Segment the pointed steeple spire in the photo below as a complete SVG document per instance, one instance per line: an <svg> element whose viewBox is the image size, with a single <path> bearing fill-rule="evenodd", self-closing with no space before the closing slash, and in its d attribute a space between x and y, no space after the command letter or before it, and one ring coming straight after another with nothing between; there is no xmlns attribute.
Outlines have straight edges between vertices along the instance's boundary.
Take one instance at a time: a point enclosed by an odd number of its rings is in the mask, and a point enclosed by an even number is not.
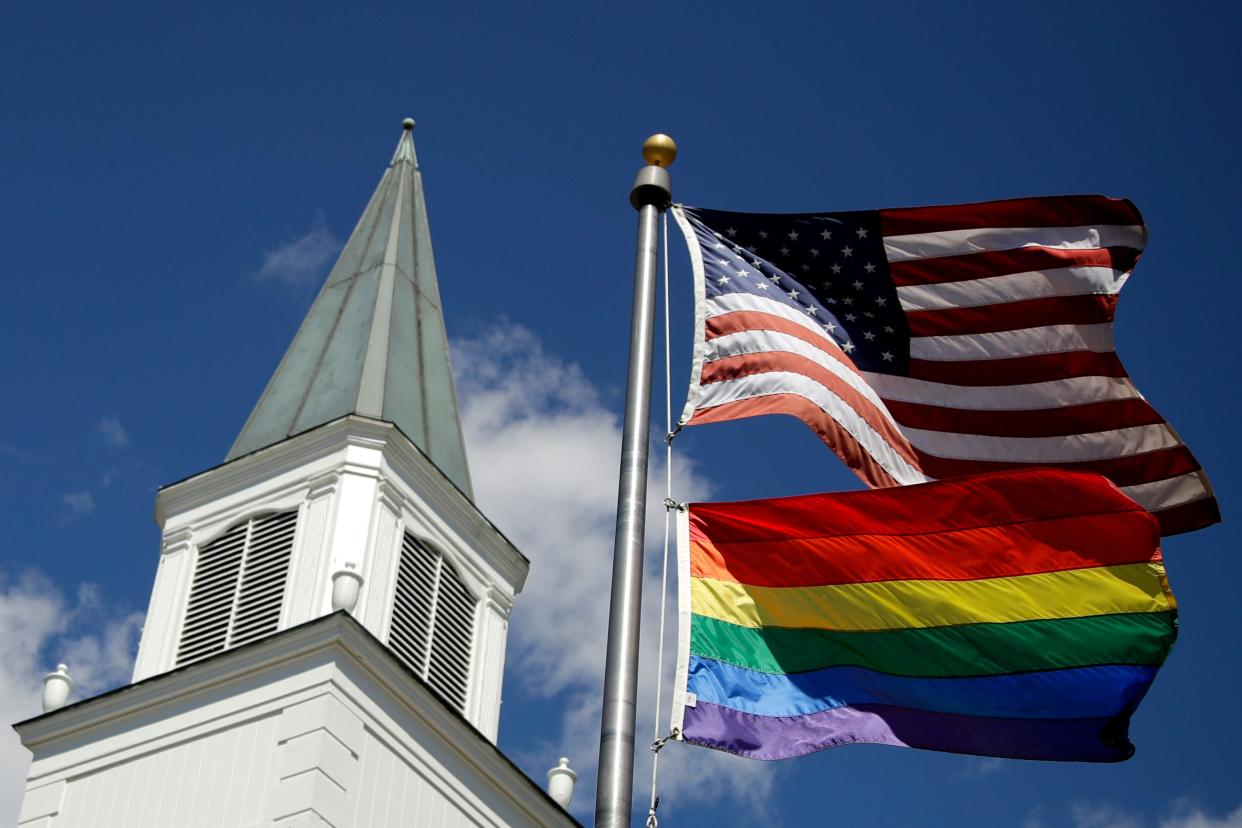
<svg viewBox="0 0 1242 828"><path fill-rule="evenodd" d="M228 454L228 461L351 413L392 422L469 497L472 493L460 425L430 238L422 181L412 139L414 121L407 118L392 161L296 336Z"/></svg>

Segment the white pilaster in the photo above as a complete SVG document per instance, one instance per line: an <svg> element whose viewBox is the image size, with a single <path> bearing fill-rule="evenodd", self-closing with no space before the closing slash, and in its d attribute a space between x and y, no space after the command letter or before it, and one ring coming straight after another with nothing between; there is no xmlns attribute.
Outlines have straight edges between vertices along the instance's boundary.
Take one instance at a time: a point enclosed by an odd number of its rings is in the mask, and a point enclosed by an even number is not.
<svg viewBox="0 0 1242 828"><path fill-rule="evenodd" d="M299 546L296 550L291 565L284 626L292 626L312 620L321 614L321 599L322 586L328 578L329 540L333 525L333 515L340 474L335 470L310 481L307 490L307 502L302 509Z"/></svg>
<svg viewBox="0 0 1242 828"><path fill-rule="evenodd" d="M192 571L191 530L180 529L169 533L164 537L154 585L132 677L134 682L168 669L176 657L177 637L184 612L183 602L178 600L180 596L188 594Z"/></svg>
<svg viewBox="0 0 1242 828"><path fill-rule="evenodd" d="M362 573L364 566L372 522L372 513L376 506L378 485L383 456L379 448L357 445L348 445L345 450L344 465L340 478L335 519L331 534L329 573L350 564ZM319 615L331 612L330 593L330 582L321 586Z"/></svg>
<svg viewBox="0 0 1242 828"><path fill-rule="evenodd" d="M476 667L473 672L471 694L472 703L468 715L469 720L494 743L498 737L498 731L507 636L508 617L511 606L496 590L489 590L489 594L482 603L478 625L478 644L476 648Z"/></svg>
<svg viewBox="0 0 1242 828"><path fill-rule="evenodd" d="M377 489L377 498L372 535L375 539L369 551L369 558L363 571L364 582L359 600L359 610L355 615L367 628L373 630L381 640L386 640L393 599L396 588L396 572L401 541L399 530L402 498L399 491L389 481L381 480Z"/></svg>

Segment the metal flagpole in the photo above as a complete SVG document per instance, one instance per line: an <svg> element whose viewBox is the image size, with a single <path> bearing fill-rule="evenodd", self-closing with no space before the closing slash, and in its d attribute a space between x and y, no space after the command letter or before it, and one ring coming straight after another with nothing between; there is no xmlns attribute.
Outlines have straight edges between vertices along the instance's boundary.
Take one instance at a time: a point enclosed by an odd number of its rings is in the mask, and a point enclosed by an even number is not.
<svg viewBox="0 0 1242 828"><path fill-rule="evenodd" d="M643 143L643 157L649 164L639 172L629 198L639 214L626 401L624 418L601 730L595 818L596 828L621 828L629 824L632 799L633 761L648 454L657 246L657 215L671 203L671 179L666 169L676 157L676 145L668 135L656 134Z"/></svg>

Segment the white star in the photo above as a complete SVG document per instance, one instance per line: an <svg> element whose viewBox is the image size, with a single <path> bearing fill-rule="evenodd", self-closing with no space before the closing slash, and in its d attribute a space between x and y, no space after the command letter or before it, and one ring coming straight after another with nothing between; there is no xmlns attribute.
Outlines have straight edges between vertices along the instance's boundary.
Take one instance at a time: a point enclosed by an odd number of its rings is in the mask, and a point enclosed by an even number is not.
<svg viewBox="0 0 1242 828"><path fill-rule="evenodd" d="M863 239L867 238L868 231L864 228L859 228L855 231L859 239Z"/></svg>
<svg viewBox="0 0 1242 828"><path fill-rule="evenodd" d="M866 311L865 313L864 311L864 316L868 318L873 318L875 314L869 311Z"/></svg>
<svg viewBox="0 0 1242 828"><path fill-rule="evenodd" d="M796 290L790 290L786 293L788 293L789 297L796 300L800 293Z"/></svg>
<svg viewBox="0 0 1242 828"><path fill-rule="evenodd" d="M839 327L832 322L830 321L823 325L824 330L831 334Z"/></svg>
<svg viewBox="0 0 1242 828"><path fill-rule="evenodd" d="M805 306L803 309L807 314L812 316L818 313L818 308L811 306Z"/></svg>
<svg viewBox="0 0 1242 828"><path fill-rule="evenodd" d="M875 272L876 266L872 263L867 263L864 267L865 271L870 274Z"/></svg>
<svg viewBox="0 0 1242 828"><path fill-rule="evenodd" d="M884 326L883 330L887 333L891 334L895 332L893 327L889 326Z"/></svg>
<svg viewBox="0 0 1242 828"><path fill-rule="evenodd" d="M722 285L726 284L730 281L730 277L726 275L723 275L715 280L717 284Z"/></svg>
<svg viewBox="0 0 1242 828"><path fill-rule="evenodd" d="M848 305L852 305L853 299L853 297L846 296L842 300L844 304Z"/></svg>
<svg viewBox="0 0 1242 828"><path fill-rule="evenodd" d="M869 331L864 332L864 337L869 341L874 340L876 335Z"/></svg>
<svg viewBox="0 0 1242 828"><path fill-rule="evenodd" d="M761 260L757 259L753 259L751 262L752 265L757 268L761 268L762 264Z"/></svg>
<svg viewBox="0 0 1242 828"><path fill-rule="evenodd" d="M852 284L855 290L861 290L864 286L862 282L856 279Z"/></svg>
<svg viewBox="0 0 1242 828"><path fill-rule="evenodd" d="M737 276L745 278L749 273L745 268L741 268L736 270Z"/></svg>
<svg viewBox="0 0 1242 828"><path fill-rule="evenodd" d="M852 314L845 314L845 321L853 322L857 319L856 315Z"/></svg>
<svg viewBox="0 0 1242 828"><path fill-rule="evenodd" d="M847 246L841 250L843 257L848 257L852 256L853 250L851 247Z"/></svg>
<svg viewBox="0 0 1242 828"><path fill-rule="evenodd" d="M759 280L755 286L756 290L766 290L770 287L767 282L763 280Z"/></svg>
<svg viewBox="0 0 1242 828"><path fill-rule="evenodd" d="M805 272L805 271L809 271L810 267L810 266L806 264L802 264L800 269Z"/></svg>
<svg viewBox="0 0 1242 828"><path fill-rule="evenodd" d="M855 347L852 343L847 341L841 347L847 354L852 352Z"/></svg>
<svg viewBox="0 0 1242 828"><path fill-rule="evenodd" d="M891 352L885 351L881 355L884 361L892 361L894 357Z"/></svg>
<svg viewBox="0 0 1242 828"><path fill-rule="evenodd" d="M820 235L823 240L829 240L831 237L831 232L826 229L821 231Z"/></svg>
<svg viewBox="0 0 1242 828"><path fill-rule="evenodd" d="M725 232L731 237L736 236L737 232L736 228L731 227L727 228Z"/></svg>
<svg viewBox="0 0 1242 828"><path fill-rule="evenodd" d="M828 304L833 305L837 304L837 300L835 298L831 297L827 297L826 302Z"/></svg>
<svg viewBox="0 0 1242 828"><path fill-rule="evenodd" d="M809 252L810 252L812 256L817 257L821 254L819 250L815 248L811 248Z"/></svg>
<svg viewBox="0 0 1242 828"><path fill-rule="evenodd" d="M875 301L877 305L882 307L887 304L887 298L882 296L877 297Z"/></svg>
<svg viewBox="0 0 1242 828"><path fill-rule="evenodd" d="M728 265L730 262L730 260L725 258L718 258L718 263L722 265Z"/></svg>
<svg viewBox="0 0 1242 828"><path fill-rule="evenodd" d="M831 269L834 274L840 274L842 271L842 266L839 264L834 264Z"/></svg>
<svg viewBox="0 0 1242 828"><path fill-rule="evenodd" d="M768 238L768 234L766 231L760 230L759 233L760 238L765 240Z"/></svg>
<svg viewBox="0 0 1242 828"><path fill-rule="evenodd" d="M790 240L797 241L799 237L799 233L795 230L791 230L788 234L788 237Z"/></svg>
<svg viewBox="0 0 1242 828"><path fill-rule="evenodd" d="M789 247L782 246L780 249L781 254L786 256L789 255L790 251Z"/></svg>
<svg viewBox="0 0 1242 828"><path fill-rule="evenodd" d="M780 274L773 274L766 277L769 280L775 284L779 284L781 280Z"/></svg>

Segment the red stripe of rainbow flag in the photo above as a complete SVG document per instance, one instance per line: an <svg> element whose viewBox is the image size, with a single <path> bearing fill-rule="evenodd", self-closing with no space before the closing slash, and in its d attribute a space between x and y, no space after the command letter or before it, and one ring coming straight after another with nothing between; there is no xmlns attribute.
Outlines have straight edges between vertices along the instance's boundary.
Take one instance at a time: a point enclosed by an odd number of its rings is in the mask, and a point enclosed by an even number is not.
<svg viewBox="0 0 1242 828"><path fill-rule="evenodd" d="M673 723L686 741L754 758L787 758L842 744L877 743L982 755L1050 760L1121 761L1133 754L1127 724L1176 638L1176 605L1164 576L1157 520L1098 475L1045 469L994 473L900 488L722 504L692 504L680 521L682 630L678 682L693 703L676 706Z"/></svg>

